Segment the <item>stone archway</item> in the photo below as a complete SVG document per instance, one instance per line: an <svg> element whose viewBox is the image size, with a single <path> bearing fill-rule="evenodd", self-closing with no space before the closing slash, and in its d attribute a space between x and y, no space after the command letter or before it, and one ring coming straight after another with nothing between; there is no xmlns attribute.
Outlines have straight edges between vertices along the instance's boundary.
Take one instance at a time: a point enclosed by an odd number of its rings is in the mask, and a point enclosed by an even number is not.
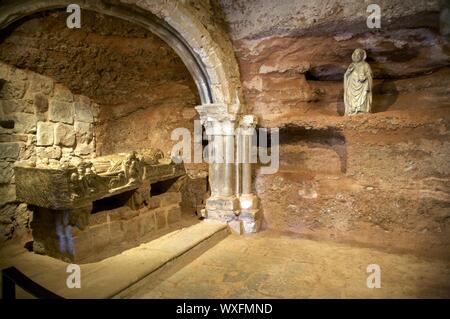
<svg viewBox="0 0 450 319"><path fill-rule="evenodd" d="M183 61L191 73L200 93L202 104L222 103L227 105L227 111L235 114L240 113L242 107L238 104L240 92L239 74L231 70L238 70L233 56L226 58L218 44L213 41L211 35L190 11L177 1L117 1L85 0L77 2L82 9L86 9L123 19L141 25L161 38L173 48ZM15 21L31 14L48 10L66 7L74 1L62 0L30 0L10 1L6 0L1 6L0 21L0 30Z"/></svg>
<svg viewBox="0 0 450 319"><path fill-rule="evenodd" d="M225 161L214 161L209 163L209 176L212 192L206 206L206 217L229 222L239 232L254 232L259 228L258 205L256 198L248 187L251 181L242 181L242 175L247 179L251 178L250 165L242 165L234 161L236 150L235 128L240 127L246 132L252 132L256 122L252 116L242 117L245 112L242 97L239 70L231 45L226 38L211 34L185 3L175 0L81 0L76 2L81 8L116 17L135 23L149 30L158 36L174 49L187 67L197 86L202 104L196 107L207 133L213 152L225 153ZM16 21L34 13L65 7L74 2L70 0L6 0L0 6L0 30ZM242 197L246 202L245 208L241 207Z"/></svg>

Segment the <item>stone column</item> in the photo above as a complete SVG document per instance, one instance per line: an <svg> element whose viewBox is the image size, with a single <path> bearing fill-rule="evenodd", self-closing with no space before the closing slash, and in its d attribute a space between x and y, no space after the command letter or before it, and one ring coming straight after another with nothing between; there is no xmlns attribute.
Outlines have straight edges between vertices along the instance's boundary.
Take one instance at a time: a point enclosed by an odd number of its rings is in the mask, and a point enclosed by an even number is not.
<svg viewBox="0 0 450 319"><path fill-rule="evenodd" d="M251 156L250 152L251 152L252 135L247 132L243 132L241 149L242 151L242 192L241 190L242 195L247 195L252 193L252 178L251 165L250 160L251 162Z"/></svg>
<svg viewBox="0 0 450 319"><path fill-rule="evenodd" d="M261 217L258 199L253 190L252 173L252 165L256 158L253 154L252 143L252 139L256 133L255 129L256 125L256 118L252 115L247 115L242 118L239 126L240 138L240 151L242 155L242 170L241 179L242 191L239 197L240 205L240 220L242 223L242 231L245 233L251 233L259 231Z"/></svg>
<svg viewBox="0 0 450 319"><path fill-rule="evenodd" d="M224 183L223 196L235 196L235 157L234 159L235 150L234 121L233 124L224 122L223 134L225 134L223 138L224 144L224 150L225 154L224 159Z"/></svg>
<svg viewBox="0 0 450 319"><path fill-rule="evenodd" d="M255 232L259 230L261 217L258 199L253 190L252 175L252 139L255 133L256 120L253 115L245 115L239 122L239 135L236 134L237 115L228 113L226 105L216 104L204 104L196 107L209 139L209 180L211 187L211 196L206 202L204 218L227 222L233 231L240 234Z"/></svg>
<svg viewBox="0 0 450 319"><path fill-rule="evenodd" d="M220 163L216 163L211 160L217 156L220 151L220 145L222 145L222 136L216 136L212 135L208 135L209 143L208 142L209 154L208 158L209 162L209 179L211 190L211 197L215 197L220 195L220 185L219 181L224 179L221 175L221 167Z"/></svg>
<svg viewBox="0 0 450 319"><path fill-rule="evenodd" d="M207 104L196 107L209 139L209 180L211 187L211 196L206 202L206 207L205 218L223 221L229 223L238 220L239 208L239 202L235 192L236 186L235 161L234 157L235 151L235 134L236 116L228 113L225 105L215 104Z"/></svg>

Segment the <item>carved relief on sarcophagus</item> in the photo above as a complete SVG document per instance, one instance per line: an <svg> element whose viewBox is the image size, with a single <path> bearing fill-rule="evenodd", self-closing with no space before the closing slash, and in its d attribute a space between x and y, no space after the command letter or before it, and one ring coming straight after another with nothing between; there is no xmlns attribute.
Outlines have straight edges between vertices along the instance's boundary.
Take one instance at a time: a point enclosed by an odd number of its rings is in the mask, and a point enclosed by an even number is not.
<svg viewBox="0 0 450 319"><path fill-rule="evenodd" d="M125 188L127 189L134 186L138 186L145 178L144 174L145 168L139 155L135 152L132 152L127 154L121 154L102 157L92 160L92 166L96 174L101 179L96 179L100 181L103 179L107 184L107 189L109 193L115 193ZM96 184L92 176L87 175L87 183L91 178L94 185Z"/></svg>
<svg viewBox="0 0 450 319"><path fill-rule="evenodd" d="M182 164L176 164L169 160L164 160L164 156L160 150L145 150L141 152L120 153L87 160L81 160L76 165L62 164L57 166L44 164L32 165L25 163L18 163L15 167L17 196L19 200L36 206L54 209L70 209L86 206L96 200L139 188L145 180L156 181L183 175L185 170Z"/></svg>

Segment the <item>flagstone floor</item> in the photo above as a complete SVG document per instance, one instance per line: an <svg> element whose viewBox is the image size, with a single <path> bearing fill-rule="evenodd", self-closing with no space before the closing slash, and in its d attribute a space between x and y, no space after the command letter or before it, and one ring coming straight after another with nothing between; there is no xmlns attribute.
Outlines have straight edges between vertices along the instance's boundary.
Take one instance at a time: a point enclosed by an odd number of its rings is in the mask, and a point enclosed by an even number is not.
<svg viewBox="0 0 450 319"><path fill-rule="evenodd" d="M296 236L265 231L255 235L247 236L230 235L191 263L171 276L151 285L141 287L128 297L143 298L385 298L413 298L450 297L450 262L443 260L428 260L410 255L392 254L369 248L363 248L327 242L319 242L300 238ZM379 264L381 272L380 277L381 288L368 288L367 281L369 274L367 270L369 264Z"/></svg>

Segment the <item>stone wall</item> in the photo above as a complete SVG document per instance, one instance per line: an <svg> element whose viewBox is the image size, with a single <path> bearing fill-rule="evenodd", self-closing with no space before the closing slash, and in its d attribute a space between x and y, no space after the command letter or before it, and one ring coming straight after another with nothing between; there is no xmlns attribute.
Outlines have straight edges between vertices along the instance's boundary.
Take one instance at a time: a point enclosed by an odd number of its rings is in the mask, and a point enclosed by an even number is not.
<svg viewBox="0 0 450 319"><path fill-rule="evenodd" d="M134 210L127 206L125 206L110 210L102 211L90 214L88 224L82 231L76 227L72 227L73 242L74 250L74 259L71 261L82 262L92 262L119 253L124 250L133 247L155 235L160 235L181 220L181 193L172 191L160 195L152 196L149 201L147 206L138 210ZM54 251L45 251L37 252L57 257L59 253L59 247L55 247Z"/></svg>
<svg viewBox="0 0 450 319"><path fill-rule="evenodd" d="M380 30L371 30L366 27L368 1L272 1L262 0L248 1L220 0L241 71L245 98L249 110L259 116L261 127L280 127L280 171L273 175L256 174L256 189L262 203L265 227L285 231L290 231L317 238L361 243L365 245L437 255L447 255L450 235L450 169L448 159L450 155L450 90L450 42L439 34L439 1L378 1L382 11ZM353 50L359 46L365 49L374 74L374 114L348 118L343 116L343 74L350 63Z"/></svg>
<svg viewBox="0 0 450 319"><path fill-rule="evenodd" d="M28 235L31 215L25 204L17 202L15 193L14 166L15 161L28 161L38 165L53 165L95 156L95 142L93 126L96 118L97 110L97 105L84 96L73 94L64 86L56 83L50 78L31 72L0 63L0 154L1 175L0 190L1 241L17 236Z"/></svg>
<svg viewBox="0 0 450 319"><path fill-rule="evenodd" d="M96 147L98 156L152 147L168 152L174 143L170 139L170 132L177 127L187 127L191 130L196 113L194 106L200 104L198 93L194 82L186 67L174 51L164 42L155 35L140 26L120 19L86 10L81 11L82 26L79 30L66 28L67 13L63 10L55 10L27 17L2 31L4 38L0 46L0 60L18 67L31 70L47 76L68 87L72 92L86 96L99 105L99 116L95 128L97 139Z"/></svg>
<svg viewBox="0 0 450 319"><path fill-rule="evenodd" d="M189 216L197 215L199 218L201 215L201 211L204 207L205 209L206 199L210 196L210 192L208 182L208 176L207 171L203 171L199 169L189 172L185 177L181 178L180 191L182 195L182 203L181 207L183 213Z"/></svg>

